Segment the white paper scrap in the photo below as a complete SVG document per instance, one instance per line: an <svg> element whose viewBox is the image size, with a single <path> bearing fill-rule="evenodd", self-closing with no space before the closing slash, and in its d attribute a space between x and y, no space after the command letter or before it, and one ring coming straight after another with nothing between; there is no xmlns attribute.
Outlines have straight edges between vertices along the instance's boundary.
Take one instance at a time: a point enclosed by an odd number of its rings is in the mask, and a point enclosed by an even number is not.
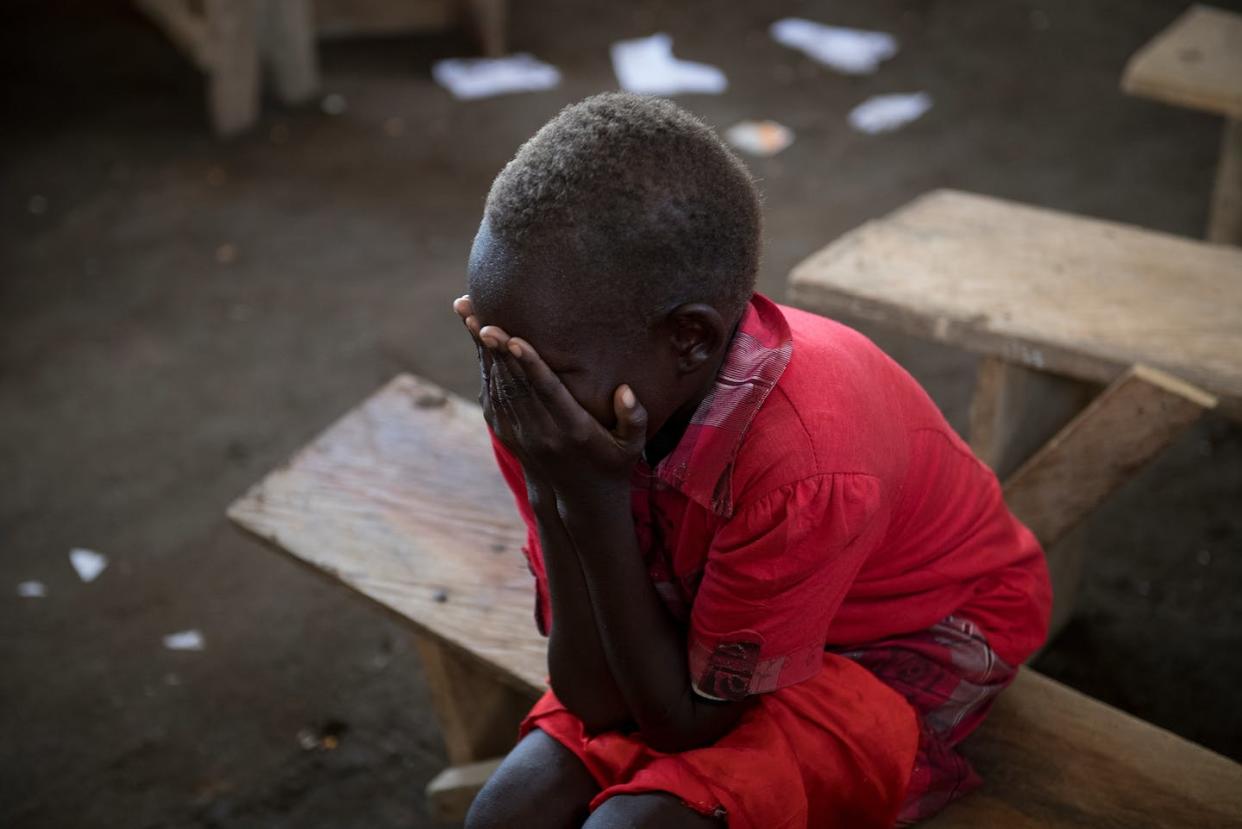
<svg viewBox="0 0 1242 829"><path fill-rule="evenodd" d="M708 64L681 60L672 56L672 37L665 33L658 33L648 37L615 42L611 47L611 57L615 74L622 89L633 93L665 96L686 93L721 94L727 87L727 78L719 68Z"/></svg>
<svg viewBox="0 0 1242 829"><path fill-rule="evenodd" d="M106 556L94 551L83 548L75 548L69 552L70 561L82 582L89 583L96 579L106 568L108 562Z"/></svg>
<svg viewBox="0 0 1242 829"><path fill-rule="evenodd" d="M785 18L772 24L769 31L774 40L785 46L799 50L811 58L838 71L848 74L869 74L875 72L880 62L894 56L899 48L896 39L889 33L830 26L799 18Z"/></svg>
<svg viewBox="0 0 1242 829"><path fill-rule="evenodd" d="M725 131L725 139L734 147L751 155L763 157L773 156L787 148L794 141L794 134L790 129L774 121L769 120L755 121L741 121Z"/></svg>
<svg viewBox="0 0 1242 829"><path fill-rule="evenodd" d="M868 134L873 134L892 131L921 117L932 107L932 99L926 92L905 94L891 94L874 96L853 109L848 116L849 123L855 129Z"/></svg>
<svg viewBox="0 0 1242 829"><path fill-rule="evenodd" d="M561 77L559 70L553 66L542 62L525 53L499 58L451 59L436 61L431 72L436 82L447 89L458 99L466 100L504 94L551 89L559 84Z"/></svg>
<svg viewBox="0 0 1242 829"><path fill-rule="evenodd" d="M34 580L21 582L17 586L17 592L18 596L26 598L41 598L46 596L47 592L46 587L42 582Z"/></svg>
<svg viewBox="0 0 1242 829"><path fill-rule="evenodd" d="M163 643L165 647L171 650L200 651L205 650L205 640L201 632L196 628L187 630L163 636Z"/></svg>

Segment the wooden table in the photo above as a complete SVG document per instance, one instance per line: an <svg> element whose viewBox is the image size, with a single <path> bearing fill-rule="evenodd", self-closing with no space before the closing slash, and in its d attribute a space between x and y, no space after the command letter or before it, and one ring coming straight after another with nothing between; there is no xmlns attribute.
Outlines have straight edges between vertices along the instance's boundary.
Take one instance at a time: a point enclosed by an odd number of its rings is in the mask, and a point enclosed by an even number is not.
<svg viewBox="0 0 1242 829"><path fill-rule="evenodd" d="M536 631L533 616L533 582L519 550L526 533L494 461L479 408L423 380L403 374L360 405L230 506L229 515L238 524L315 572L367 598L409 623L417 638L452 767L429 786L433 814L459 819L494 763L513 744L519 719L545 686L546 642ZM1225 826L1242 824L1242 766L1025 669L966 748L987 781L982 791L951 808L933 822L935 827L1120 826Z"/></svg>
<svg viewBox="0 0 1242 829"><path fill-rule="evenodd" d="M1058 511L1056 527L1039 535L1048 548L1058 600L1055 627L1068 620L1081 564L1082 546L1056 548L1076 522L1217 400L1225 413L1242 415L1242 251L1114 223L1080 217L946 189L927 194L895 212L846 234L794 268L790 282L792 302L818 312L868 320L984 354L971 412L970 444L1006 483L1006 497L1028 524L1038 522L1015 505L1039 501L1045 518L1050 504ZM1114 384L1101 396L1101 384Z"/></svg>
<svg viewBox="0 0 1242 829"><path fill-rule="evenodd" d="M1127 93L1225 116L1226 121L1207 234L1208 241L1237 245L1242 244L1242 15L1202 5L1194 5L1131 58L1123 73L1122 88Z"/></svg>

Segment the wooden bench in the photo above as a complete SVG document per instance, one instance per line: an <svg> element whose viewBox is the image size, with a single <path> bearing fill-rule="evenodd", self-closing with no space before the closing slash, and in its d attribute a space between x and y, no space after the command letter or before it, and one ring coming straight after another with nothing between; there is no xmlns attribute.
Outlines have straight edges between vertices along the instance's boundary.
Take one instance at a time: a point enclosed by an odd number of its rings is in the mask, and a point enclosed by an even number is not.
<svg viewBox="0 0 1242 829"><path fill-rule="evenodd" d="M1127 93L1225 116L1226 122L1212 200L1207 235L1208 241L1242 246L1242 15L1203 5L1193 5L1130 59L1123 73L1122 88Z"/></svg>
<svg viewBox="0 0 1242 829"><path fill-rule="evenodd" d="M316 95L320 88L317 38L446 29L464 21L475 35L486 57L498 57L504 54L507 0L288 0L135 0L136 5L205 76L209 119L216 135L229 138L249 130L258 119L264 70L269 73L274 93L285 104L302 104Z"/></svg>
<svg viewBox="0 0 1242 829"><path fill-rule="evenodd" d="M499 756L511 747L521 714L543 689L546 672L545 642L533 623L533 582L520 551L526 534L494 462L478 407L414 376L401 375L354 410L229 507L229 516L254 535L408 621L419 645L452 765L429 787L433 808L442 818L459 818ZM991 718L965 745L987 781L981 792L955 805L931 823L936 827L1115 826L1235 826L1242 822L1242 767L1223 757L1099 703L1025 668L1014 686L1002 696Z"/></svg>
<svg viewBox="0 0 1242 829"><path fill-rule="evenodd" d="M855 229L796 266L789 281L792 302L820 313L864 319L983 354L971 410L970 444L1006 484L1006 499L1046 545L1055 588L1054 632L1069 619L1085 554L1081 534L1069 534L1088 513L1217 401L1228 415L1242 415L1242 250L950 190L929 193L887 216Z"/></svg>

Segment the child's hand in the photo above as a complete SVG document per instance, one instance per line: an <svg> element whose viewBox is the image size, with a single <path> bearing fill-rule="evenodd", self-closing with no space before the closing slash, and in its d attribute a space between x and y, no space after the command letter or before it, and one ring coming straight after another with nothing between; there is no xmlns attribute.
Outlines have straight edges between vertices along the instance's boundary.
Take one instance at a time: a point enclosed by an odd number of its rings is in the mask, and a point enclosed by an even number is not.
<svg viewBox="0 0 1242 829"><path fill-rule="evenodd" d="M484 388L480 398L489 421L500 440L515 452L525 468L537 478L548 481L560 494L600 484L628 486L631 472L646 442L646 412L628 386L622 385L614 392L613 403L618 425L610 433L577 402L527 341L511 337L496 325L479 328L468 299L464 297L454 305L478 343Z"/></svg>
<svg viewBox="0 0 1242 829"><path fill-rule="evenodd" d="M516 451L516 447L507 443L501 433L489 391L492 369L492 352L484 346L479 336L481 326L475 314L469 295L463 295L454 301L453 308L460 318L470 334L475 345L479 363L481 385L478 399L483 411L486 422L493 432L510 451Z"/></svg>

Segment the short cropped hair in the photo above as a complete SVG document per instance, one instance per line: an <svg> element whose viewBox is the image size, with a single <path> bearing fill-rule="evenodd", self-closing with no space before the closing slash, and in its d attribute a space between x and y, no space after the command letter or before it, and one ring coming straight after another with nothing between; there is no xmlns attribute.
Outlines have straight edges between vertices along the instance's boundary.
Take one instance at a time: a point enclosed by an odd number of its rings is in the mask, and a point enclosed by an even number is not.
<svg viewBox="0 0 1242 829"><path fill-rule="evenodd" d="M652 317L686 302L710 302L728 319L737 319L754 290L760 250L761 225L758 189L744 165L703 121L668 100L625 93L605 93L566 107L524 144L492 184L484 212L492 233L520 249L572 255L580 266L573 279L599 282L580 286L615 304Z"/></svg>

